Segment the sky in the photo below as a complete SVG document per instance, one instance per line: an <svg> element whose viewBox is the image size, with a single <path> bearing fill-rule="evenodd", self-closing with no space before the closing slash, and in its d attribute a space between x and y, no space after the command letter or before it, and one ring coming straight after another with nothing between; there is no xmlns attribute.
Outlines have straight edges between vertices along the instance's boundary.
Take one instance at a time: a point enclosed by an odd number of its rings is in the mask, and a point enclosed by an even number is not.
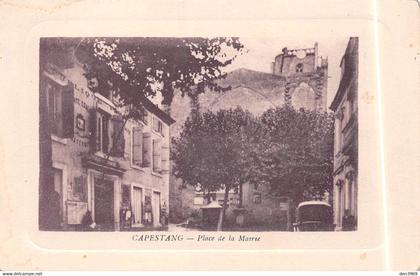
<svg viewBox="0 0 420 276"><path fill-rule="evenodd" d="M318 42L318 54L324 58L328 57L328 74L327 105L329 106L335 95L340 81L341 70L339 66L347 45L349 37L339 36L340 35L318 37L315 33L313 36L298 37L258 38L251 38L243 37L239 39L244 45L246 50L243 54L238 56L230 66L225 69L228 71L232 71L236 69L243 68L270 73L271 63L276 55L280 54L282 49L286 47L289 49L313 48L315 42Z"/></svg>

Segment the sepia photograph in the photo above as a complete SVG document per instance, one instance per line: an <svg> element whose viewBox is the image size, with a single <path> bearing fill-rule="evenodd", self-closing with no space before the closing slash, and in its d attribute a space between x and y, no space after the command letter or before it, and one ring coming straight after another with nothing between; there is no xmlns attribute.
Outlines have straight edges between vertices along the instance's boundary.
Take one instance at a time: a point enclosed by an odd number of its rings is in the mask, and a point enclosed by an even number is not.
<svg viewBox="0 0 420 276"><path fill-rule="evenodd" d="M277 38L199 37L42 37L39 46L39 141L40 157L39 180L39 229L47 231L289 231L357 231L358 199L358 37L325 41L294 40Z"/></svg>
<svg viewBox="0 0 420 276"><path fill-rule="evenodd" d="M387 270L413 276L419 269L420 237L419 202L420 185L414 185L419 175L419 58L418 5L415 1L338 1L209 1L185 0L163 1L133 0L118 1L28 0L23 2L8 0L0 3L1 22L0 69L2 98L0 112L0 267L3 274L42 275L44 271L97 271L101 273L151 271L228 271L307 271Z"/></svg>

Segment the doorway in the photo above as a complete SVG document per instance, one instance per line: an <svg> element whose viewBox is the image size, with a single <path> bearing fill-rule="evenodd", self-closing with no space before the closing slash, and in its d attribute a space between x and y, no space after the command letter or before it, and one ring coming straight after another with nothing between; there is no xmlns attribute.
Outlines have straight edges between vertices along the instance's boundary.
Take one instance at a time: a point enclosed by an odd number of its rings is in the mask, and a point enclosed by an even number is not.
<svg viewBox="0 0 420 276"><path fill-rule="evenodd" d="M50 195L50 203L49 203L52 211L49 215L51 222L51 226L52 226L54 230L59 230L63 222L63 192L62 194L63 188L63 172L61 169L53 168L53 177L54 185L53 194Z"/></svg>
<svg viewBox="0 0 420 276"><path fill-rule="evenodd" d="M140 226L142 223L142 197L143 193L141 188L134 186L133 187L133 206L132 204L133 209L133 213L134 217L133 226Z"/></svg>
<svg viewBox="0 0 420 276"><path fill-rule="evenodd" d="M95 222L97 225L97 229L101 231L113 231L114 229L114 182L112 181L100 178L94 178L94 213Z"/></svg>
<svg viewBox="0 0 420 276"><path fill-rule="evenodd" d="M156 227L160 226L160 214L161 208L160 203L161 201L159 192L153 192L152 202L153 210L153 226Z"/></svg>

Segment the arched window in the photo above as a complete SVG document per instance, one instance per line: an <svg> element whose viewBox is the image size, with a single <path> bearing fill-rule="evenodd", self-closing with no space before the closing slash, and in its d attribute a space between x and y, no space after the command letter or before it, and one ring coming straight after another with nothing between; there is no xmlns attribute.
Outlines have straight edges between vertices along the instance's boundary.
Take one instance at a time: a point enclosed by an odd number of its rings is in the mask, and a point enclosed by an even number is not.
<svg viewBox="0 0 420 276"><path fill-rule="evenodd" d="M296 66L296 72L299 72L297 73L302 72L303 72L303 64L302 63L298 63Z"/></svg>

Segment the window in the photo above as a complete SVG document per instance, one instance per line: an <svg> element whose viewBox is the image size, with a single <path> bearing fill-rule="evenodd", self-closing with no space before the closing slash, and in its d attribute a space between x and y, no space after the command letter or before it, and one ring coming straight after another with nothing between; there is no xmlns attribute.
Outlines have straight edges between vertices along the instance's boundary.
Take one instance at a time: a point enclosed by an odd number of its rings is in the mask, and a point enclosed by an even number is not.
<svg viewBox="0 0 420 276"><path fill-rule="evenodd" d="M144 109L141 115L141 120L146 126L148 123L148 112L145 110Z"/></svg>
<svg viewBox="0 0 420 276"><path fill-rule="evenodd" d="M105 153L109 153L109 115L105 113L101 112L99 112L97 118L97 123L96 130L97 128L96 136L97 142L96 144L97 146L96 150Z"/></svg>
<svg viewBox="0 0 420 276"><path fill-rule="evenodd" d="M53 81L49 79L45 81L45 86L47 98L47 102L49 121L50 121L51 133L61 138L69 138L73 136L74 126L74 97L73 86L70 85L66 86L62 86L58 84Z"/></svg>
<svg viewBox="0 0 420 276"><path fill-rule="evenodd" d="M153 171L156 172L161 172L161 154L160 139L154 139L153 142Z"/></svg>
<svg viewBox="0 0 420 276"><path fill-rule="evenodd" d="M303 72L303 64L302 63L298 63L296 66L296 72L298 73Z"/></svg>
<svg viewBox="0 0 420 276"><path fill-rule="evenodd" d="M341 148L341 143L340 145L341 137L341 122L337 117L335 120L335 154L338 154L340 152Z"/></svg>
<svg viewBox="0 0 420 276"><path fill-rule="evenodd" d="M169 171L169 166L170 152L169 147L165 142L161 147L161 169L162 173L170 172Z"/></svg>
<svg viewBox="0 0 420 276"><path fill-rule="evenodd" d="M356 190L355 185L354 176L352 172L351 172L346 175L347 192L346 205L346 209L349 209L352 215L354 215L357 213L355 212L356 206Z"/></svg>
<svg viewBox="0 0 420 276"><path fill-rule="evenodd" d="M235 206L239 205L239 198L230 198L230 204L229 205Z"/></svg>
<svg viewBox="0 0 420 276"><path fill-rule="evenodd" d="M139 167L143 166L143 135L142 128L140 127L133 127L132 132L132 164Z"/></svg>
<svg viewBox="0 0 420 276"><path fill-rule="evenodd" d="M100 109L94 108L90 110L89 122L90 136L90 148L93 153L97 152L101 152L105 154L109 154L115 157L123 157L125 151L124 122L121 116L112 116L106 112Z"/></svg>
<svg viewBox="0 0 420 276"><path fill-rule="evenodd" d="M86 176L82 175L81 176L75 177L74 178L72 189L73 195L72 193L73 198L83 202L87 202L87 181Z"/></svg>
<svg viewBox="0 0 420 276"><path fill-rule="evenodd" d="M49 116L51 124L51 132L56 135L60 137L62 137L63 128L62 119L62 93L55 86L55 90L51 83L47 84L48 102L48 106Z"/></svg>
<svg viewBox="0 0 420 276"><path fill-rule="evenodd" d="M261 195L261 193L254 193L253 198L253 203L257 204L261 204L262 200Z"/></svg>
<svg viewBox="0 0 420 276"><path fill-rule="evenodd" d="M342 130L345 125L345 114L346 110L344 106L340 109L338 116L339 116L338 139L338 148L340 151L343 144L343 139Z"/></svg>
<svg viewBox="0 0 420 276"><path fill-rule="evenodd" d="M143 133L143 155L142 157L143 167L150 167L151 163L151 158L152 144L151 133Z"/></svg>
<svg viewBox="0 0 420 276"><path fill-rule="evenodd" d="M163 136L164 136L163 125L163 124L158 118L154 117L153 118L153 130L158 133L162 135Z"/></svg>

